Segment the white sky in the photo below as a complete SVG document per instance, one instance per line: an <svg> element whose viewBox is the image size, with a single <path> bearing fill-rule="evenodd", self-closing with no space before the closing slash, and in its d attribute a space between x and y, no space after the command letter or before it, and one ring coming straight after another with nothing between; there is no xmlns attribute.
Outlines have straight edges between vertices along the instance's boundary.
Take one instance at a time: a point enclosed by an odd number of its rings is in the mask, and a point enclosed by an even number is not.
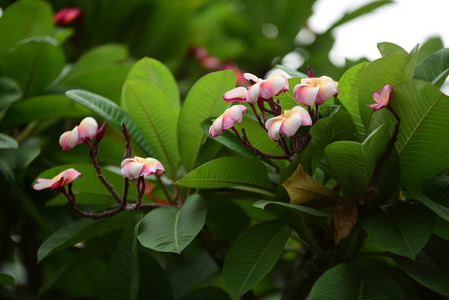
<svg viewBox="0 0 449 300"><path fill-rule="evenodd" d="M369 14L358 18L335 29L333 33L336 38L336 42L330 55L333 62L339 64L344 63L344 57L355 59L365 56L372 60L381 57L376 46L378 42L391 42L399 45L409 52L417 43L421 44L430 37L438 36L442 38L444 46L448 48L449 40L449 0L395 0L395 3L385 5ZM374 0L318 0L314 7L314 13L308 24L312 31L320 33L325 31L346 12L352 11Z"/></svg>

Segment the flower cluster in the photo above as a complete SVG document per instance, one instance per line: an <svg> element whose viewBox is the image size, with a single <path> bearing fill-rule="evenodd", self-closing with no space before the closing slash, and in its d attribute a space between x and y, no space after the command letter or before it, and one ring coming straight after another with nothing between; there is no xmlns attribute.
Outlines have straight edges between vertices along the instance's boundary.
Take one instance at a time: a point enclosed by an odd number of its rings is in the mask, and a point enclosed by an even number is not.
<svg viewBox="0 0 449 300"><path fill-rule="evenodd" d="M251 107L259 123L268 133L269 138L273 141L279 142L285 153L288 159L301 150L298 145L305 145L305 142L299 142L299 139L306 137L299 136L298 129L302 126L311 126L318 120L318 106L322 104L329 99L338 95L337 83L329 77L325 76L317 78L310 69L309 74L309 78L302 79L300 84L296 85L293 90L293 96L295 100L299 105L287 110L282 111L282 105L273 98L289 90L289 76L281 70L277 70L270 75L267 79L262 79L250 73L245 73L244 76L251 84L248 88L244 87L237 87L225 93L223 99L227 102L232 103L234 102L245 103ZM214 121L209 131L209 136L213 138L223 134L223 130L232 129L238 138L242 143L253 151L258 152L256 148L252 146L243 130L243 139L234 127L234 123L240 123L243 118L243 113L248 113L245 105L235 105L230 107ZM288 148L287 143L282 140L286 137L296 139L295 147L292 152ZM316 111L310 107L314 104L317 106ZM275 116L268 119L266 114L271 114ZM307 111L301 104L308 108Z"/></svg>

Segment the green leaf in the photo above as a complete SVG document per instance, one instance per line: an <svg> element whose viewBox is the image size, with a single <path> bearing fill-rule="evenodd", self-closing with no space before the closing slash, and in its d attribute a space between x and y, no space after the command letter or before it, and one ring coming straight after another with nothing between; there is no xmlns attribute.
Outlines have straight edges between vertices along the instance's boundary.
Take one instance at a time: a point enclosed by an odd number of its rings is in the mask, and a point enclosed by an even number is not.
<svg viewBox="0 0 449 300"><path fill-rule="evenodd" d="M201 124L205 119L222 114L229 104L223 100L223 94L235 86L236 78L235 73L229 70L211 73L203 77L192 87L187 96L180 113L178 121L178 139L179 151L186 170L189 171L196 167L201 147L205 140L205 135L201 128Z"/></svg>
<svg viewBox="0 0 449 300"><path fill-rule="evenodd" d="M200 195L195 194L188 197L184 203L179 209L175 207L161 207L152 211L145 216L141 223L138 236L139 241L143 246L157 251L166 252L181 253L193 240L203 227L205 223L207 209L204 200Z"/></svg>
<svg viewBox="0 0 449 300"><path fill-rule="evenodd" d="M24 98L44 92L47 87L54 81L61 72L65 64L65 58L62 49L56 46L50 41L43 39L38 40L34 39L19 43L5 55L5 60L2 66L3 76L7 76L12 78L17 81L23 92Z"/></svg>
<svg viewBox="0 0 449 300"><path fill-rule="evenodd" d="M434 53L426 58L416 66L414 77L416 79L422 79L427 81L439 87L443 84L449 73L449 50L447 47L446 49L442 49Z"/></svg>
<svg viewBox="0 0 449 300"><path fill-rule="evenodd" d="M47 120L55 118L76 117L82 117L88 115L90 111L79 104L72 101L66 97L61 95L46 95L42 96L37 96L17 103L11 106L1 123L0 128L9 128L21 124L37 120Z"/></svg>
<svg viewBox="0 0 449 300"><path fill-rule="evenodd" d="M228 289L235 298L238 298L256 285L259 281L263 279L274 266L280 257L287 241L290 235L291 229L278 220L274 220L260 223L252 227L242 234L234 243L227 254L223 269L223 279Z"/></svg>
<svg viewBox="0 0 449 300"><path fill-rule="evenodd" d="M308 77L307 75L296 70L288 66L282 65L276 65L275 67L285 72L289 75L294 78L304 78ZM292 87L292 85L289 86ZM292 88L289 89L292 90Z"/></svg>
<svg viewBox="0 0 449 300"><path fill-rule="evenodd" d="M411 185L437 174L449 166L449 156L445 155L449 150L449 140L442 137L449 136L449 120L445 114L449 109L449 97L440 92L438 88L427 82L419 80L412 80L399 85L393 89L392 102L392 106L399 116L401 121L397 142L394 144L397 150L400 158L401 170L401 183L405 185Z"/></svg>
<svg viewBox="0 0 449 300"><path fill-rule="evenodd" d="M146 300L158 299L159 300L173 300L173 293L165 271L157 260L153 256L148 249L138 246L138 255L140 264L140 278L139 299Z"/></svg>
<svg viewBox="0 0 449 300"><path fill-rule="evenodd" d="M423 209L422 205L411 204L404 202L390 204L384 206L376 213L363 220L362 227L367 231L370 238L389 252L404 256L409 258L414 259L420 250L424 247L431 235L435 224L435 215L427 209Z"/></svg>
<svg viewBox="0 0 449 300"><path fill-rule="evenodd" d="M163 64L157 60L151 58L145 57L134 64L128 73L127 80L139 79L147 81L153 84L159 88L166 96L177 112L180 108L180 99L178 87L175 79L168 68Z"/></svg>
<svg viewBox="0 0 449 300"><path fill-rule="evenodd" d="M22 97L22 93L19 86L16 81L6 77L1 77L0 80L0 122L4 116L6 111L13 103L17 101Z"/></svg>
<svg viewBox="0 0 449 300"><path fill-rule="evenodd" d="M377 48L378 48L382 56L383 57L388 55L397 54L408 54L406 50L405 50L401 47L400 46L393 43L387 42L377 43Z"/></svg>
<svg viewBox="0 0 449 300"><path fill-rule="evenodd" d="M108 99L90 92L79 90L71 90L66 92L67 97L96 113L104 119L118 131L121 132L123 122L126 126L132 140L139 148L144 150L146 155L151 156L155 156L153 149L149 146L141 132L132 118L116 104Z"/></svg>
<svg viewBox="0 0 449 300"><path fill-rule="evenodd" d="M283 110L287 110L291 109L295 106L303 106L297 102L294 97L293 92L295 86L301 83L301 78L289 78L288 80L289 86L289 90L275 97L275 99L279 100L280 103L283 109ZM308 76L303 74L302 78L308 78L306 77Z"/></svg>
<svg viewBox="0 0 449 300"><path fill-rule="evenodd" d="M312 138L306 148L299 153L301 164L308 174L313 175L320 163L324 155L324 148L333 141L344 140L355 141L357 138L357 132L354 124L348 114L339 106L326 106L321 109L322 114L326 112L327 116L318 120L311 128L309 132Z"/></svg>
<svg viewBox="0 0 449 300"><path fill-rule="evenodd" d="M0 133L0 149L18 149L19 147L19 145L17 141L13 138L5 134Z"/></svg>
<svg viewBox="0 0 449 300"><path fill-rule="evenodd" d="M308 299L313 300L349 300L358 299L363 300L386 299L395 300L406 299L402 291L396 283L389 278L369 270L346 264L340 264L327 271L317 280L313 286Z"/></svg>
<svg viewBox="0 0 449 300"><path fill-rule="evenodd" d="M84 54L73 66L66 75L58 83L55 89L60 90L66 90L76 88L82 88L110 99L116 103L120 103L121 91L123 83L132 64L127 61L129 54L126 46L118 44L106 44L91 50Z"/></svg>
<svg viewBox="0 0 449 300"><path fill-rule="evenodd" d="M332 25L328 30L329 31L354 19L371 12L376 9L385 5L393 3L393 1L389 0L379 0L381 1L377 1L371 2L350 12L351 13L346 13L343 17Z"/></svg>
<svg viewBox="0 0 449 300"><path fill-rule="evenodd" d="M247 157L222 157L204 164L187 174L180 180L176 184L181 186L204 189L213 188L223 188L238 185L249 185L266 189L271 190L273 189L268 177L266 167L258 159Z"/></svg>
<svg viewBox="0 0 449 300"><path fill-rule="evenodd" d="M339 92L338 99L345 109L349 114L356 127L358 133L361 137L365 137L366 133L366 130L361 118L360 113L359 106L360 82L363 75L370 63L364 62L353 67L344 73L339 82L338 87Z"/></svg>
<svg viewBox="0 0 449 300"><path fill-rule="evenodd" d="M228 294L223 290L217 287L209 286L211 287L206 287L199 289L196 290L188 294L181 299L182 300L211 300L209 299L218 300L231 300Z"/></svg>
<svg viewBox="0 0 449 300"><path fill-rule="evenodd" d="M254 203L253 206L259 208L264 209L266 208L276 214L279 219L294 230L295 230L299 237L316 249L320 247L316 244L316 240L312 231L312 224L314 223L327 226L326 222L329 215L327 213L302 205L271 201L260 200Z"/></svg>
<svg viewBox="0 0 449 300"><path fill-rule="evenodd" d="M102 298L104 299L119 300L137 300L139 292L140 280L140 274L137 247L137 235L139 226L142 216L136 216L132 221L128 223L123 232L120 239L113 252L103 281Z"/></svg>
<svg viewBox="0 0 449 300"><path fill-rule="evenodd" d="M449 176L442 176L430 179L426 181L418 187L412 188L408 188L407 191L409 193L418 200L425 205L439 216L445 220L449 222Z"/></svg>
<svg viewBox="0 0 449 300"><path fill-rule="evenodd" d="M401 269L411 277L423 285L449 298L449 261L447 258L447 249L449 249L449 242L436 237L432 236L428 243L421 251L414 260L395 255L391 256Z"/></svg>
<svg viewBox="0 0 449 300"><path fill-rule="evenodd" d="M14 3L6 8L0 20L0 40L2 41L0 44L0 57L2 57L6 52L20 41L32 37L50 36L53 30L53 13L49 4L43 1L23 0ZM19 23L18 20L22 20Z"/></svg>
<svg viewBox="0 0 449 300"><path fill-rule="evenodd" d="M340 141L332 143L325 148L325 153L330 167L337 181L354 191L359 196L365 193L368 187L371 183L378 159L385 153L390 137L386 126L382 126L368 136L366 140L362 143L347 141Z"/></svg>
<svg viewBox="0 0 449 300"><path fill-rule="evenodd" d="M13 276L7 274L1 273L0 274L0 285L8 285L14 287L15 287L15 280Z"/></svg>
<svg viewBox="0 0 449 300"><path fill-rule="evenodd" d="M73 168L83 175L75 180L73 183L72 189L76 192L81 192L100 196L112 196L109 191L100 181L94 167L90 164L70 164L56 167L47 170L38 175L38 178L42 178L51 179L66 169ZM120 196L123 194L124 183L123 176L103 168L102 172L104 176ZM128 195L128 200L136 200L137 196L136 191L131 184Z"/></svg>
<svg viewBox="0 0 449 300"><path fill-rule="evenodd" d="M141 80L127 80L123 87L122 102L122 106L131 116L147 142L153 149L156 157L164 166L170 177L175 180L180 160L178 149L177 130L177 114L166 95L155 85L149 82Z"/></svg>
<svg viewBox="0 0 449 300"><path fill-rule="evenodd" d="M443 49L444 47L443 43L440 37L432 37L434 38L429 38L426 42L422 44L419 50L418 57L418 64L424 60L426 58L437 51Z"/></svg>
<svg viewBox="0 0 449 300"><path fill-rule="evenodd" d="M4 176L6 180L15 185L21 186L24 178L25 171L29 165L40 153L40 149L35 146L30 145L28 146L23 146L18 149L0 149L0 173Z"/></svg>
<svg viewBox="0 0 449 300"><path fill-rule="evenodd" d="M95 221L91 219L81 219L60 229L47 238L37 251L38 262L41 262L45 258L56 253L74 245L79 242L107 233L123 226L128 223L130 219L134 214L127 212L122 212L110 218Z"/></svg>

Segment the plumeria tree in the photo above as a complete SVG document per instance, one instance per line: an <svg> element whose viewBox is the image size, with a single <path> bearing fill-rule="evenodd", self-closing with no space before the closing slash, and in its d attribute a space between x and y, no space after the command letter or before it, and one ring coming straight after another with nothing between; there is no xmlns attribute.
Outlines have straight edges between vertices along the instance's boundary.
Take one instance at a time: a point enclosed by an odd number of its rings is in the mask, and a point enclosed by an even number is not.
<svg viewBox="0 0 449 300"><path fill-rule="evenodd" d="M234 299L443 299L448 296L449 196L449 119L449 99L440 89L447 77L448 51L435 38L409 52L392 43L378 43L380 58L372 62L350 63L344 72L328 63L325 39L331 31L317 37L316 44L308 46L313 63L301 73L281 65L262 75L274 55L285 55L301 21L311 14L303 2L287 1L283 8L262 1L260 6L281 33L271 41L251 31L260 19L255 1L243 1L247 8L236 23L227 8L237 14L238 2L213 4L206 1L151 2L151 18L140 18L148 2L104 4L103 26L92 26L94 2L54 13L46 1L20 0L8 7L0 19L0 130L0 166L2 190L0 218L0 298L8 299L26 287L34 299L159 299L163 300ZM126 36L135 56L152 55L132 61L125 46L116 44L103 45L84 53L84 49L109 37L115 42L123 40L122 25L132 20L148 39ZM228 30L204 26L209 35L200 47L189 31L220 15ZM334 27L390 1L379 1L345 16ZM242 36L240 43L228 31L239 31ZM214 35L224 40L214 50ZM229 62L221 49L227 49L234 60ZM26 270L28 285L24 282L22 269Z"/></svg>

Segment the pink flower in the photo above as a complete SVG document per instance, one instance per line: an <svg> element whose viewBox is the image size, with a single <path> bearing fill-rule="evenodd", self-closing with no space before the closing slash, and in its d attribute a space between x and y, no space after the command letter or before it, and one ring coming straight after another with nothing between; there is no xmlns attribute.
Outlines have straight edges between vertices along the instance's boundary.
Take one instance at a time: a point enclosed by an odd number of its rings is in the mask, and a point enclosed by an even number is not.
<svg viewBox="0 0 449 300"><path fill-rule="evenodd" d="M123 160L121 164L121 174L125 177L131 180L143 176L147 176L152 175L156 173L159 177L165 173L165 169L161 163L157 160L153 158L144 158L136 156L133 158L128 158Z"/></svg>
<svg viewBox="0 0 449 300"><path fill-rule="evenodd" d="M295 106L290 110L285 110L284 113L276 117L271 118L266 121L265 125L268 131L268 135L272 141L278 141L282 135L289 137L293 136L300 127L301 126L311 126L312 122L311 118L309 114L304 108L299 106Z"/></svg>
<svg viewBox="0 0 449 300"><path fill-rule="evenodd" d="M246 102L247 93L247 89L244 87L237 87L225 93L223 97L226 102L242 102L242 103Z"/></svg>
<svg viewBox="0 0 449 300"><path fill-rule="evenodd" d="M243 113L247 113L247 108L243 105L235 105L225 110L225 112L216 119L211 126L209 132L209 136L213 138L217 136L222 135L224 129L228 129L233 127L235 122L240 123L243 118Z"/></svg>
<svg viewBox="0 0 449 300"><path fill-rule="evenodd" d="M59 143L63 149L63 151L71 150L73 148L78 144L89 141L93 139L97 133L98 129L98 125L95 119L91 117L86 117L81 121L80 125L75 127L72 131L66 131L60 136Z"/></svg>
<svg viewBox="0 0 449 300"><path fill-rule="evenodd" d="M82 175L81 173L72 168L63 171L53 178L51 179L43 179L39 178L37 179L37 183L33 185L33 189L37 190L41 190L47 188L55 189L58 188L62 187L72 182Z"/></svg>
<svg viewBox="0 0 449 300"><path fill-rule="evenodd" d="M58 25L63 26L67 25L75 20L80 17L82 12L80 8L66 8L57 12L54 16L54 23Z"/></svg>
<svg viewBox="0 0 449 300"><path fill-rule="evenodd" d="M268 79L263 80L250 73L244 73L244 77L252 83L254 84L250 87L249 87L246 99L246 102L251 103L257 102L259 98L264 99L269 99L273 97L278 95L283 92L288 91L289 87L288 81L286 73L280 70L276 70Z"/></svg>
<svg viewBox="0 0 449 300"><path fill-rule="evenodd" d="M376 103L377 104L372 104L366 106L371 107L376 111L384 107L386 107L390 106L391 96L391 84L388 84L383 87L381 91L375 91L373 94L373 98Z"/></svg>
<svg viewBox="0 0 449 300"><path fill-rule="evenodd" d="M317 78L305 78L301 79L301 84L295 85L293 93L296 101L306 106L312 106L315 102L315 104L319 105L323 103L332 97L336 97L338 95L338 91L336 82L332 78L325 76Z"/></svg>

